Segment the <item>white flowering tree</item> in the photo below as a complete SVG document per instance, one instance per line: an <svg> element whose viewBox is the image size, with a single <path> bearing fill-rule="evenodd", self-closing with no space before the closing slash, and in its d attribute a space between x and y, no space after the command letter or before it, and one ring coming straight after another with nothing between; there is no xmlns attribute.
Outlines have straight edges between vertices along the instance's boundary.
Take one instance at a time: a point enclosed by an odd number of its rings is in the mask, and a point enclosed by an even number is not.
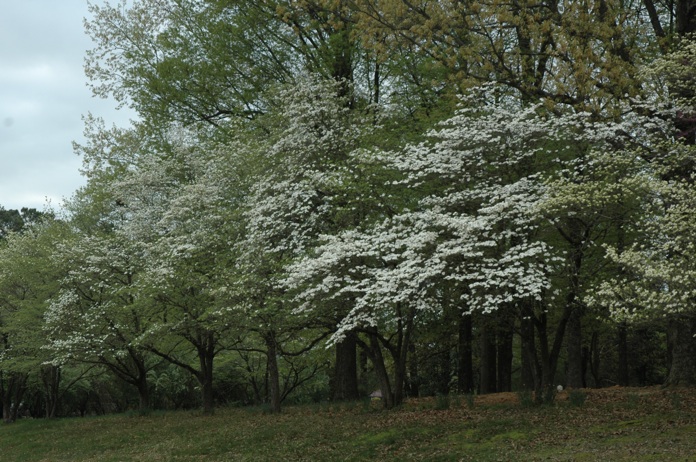
<svg viewBox="0 0 696 462"><path fill-rule="evenodd" d="M231 309L240 315L236 318L245 319L244 330L255 335L262 347L246 347L266 355L269 378L269 399L274 412L280 411L281 387L279 380L278 357L286 360L312 349L326 334L326 323L323 319L295 316L291 313L292 304L280 282L287 264L312 246L321 232L333 232L358 213L352 208L350 187L356 173L347 163L348 153L359 146L365 135L365 125L348 106L348 96L341 93L345 84L307 76L299 84L280 88L273 97L275 106L283 109L258 121L269 135L266 141L250 148L255 152L261 169L246 201L241 218L244 225L243 237L235 245L236 262L228 270L229 285L224 292Z"/></svg>
<svg viewBox="0 0 696 462"><path fill-rule="evenodd" d="M640 238L628 245L607 245L608 259L617 267L617 271L601 284L595 294L588 294L587 299L590 304L606 306L614 319L623 324L643 324L666 327L670 364L666 385L696 385L696 319L692 308L694 300L693 241L694 205L696 120L694 116L696 104L693 82L696 47L688 17L693 11L682 8L677 15L677 37L672 50L654 62L650 68L648 83L655 85L655 92L665 97L670 111L657 110L671 130L653 138L642 154L647 166L634 178L645 181L649 191L643 198L644 214L634 227Z"/></svg>
<svg viewBox="0 0 696 462"><path fill-rule="evenodd" d="M551 389L568 325L575 315L582 316L582 295L589 286L580 279L596 269L581 266L591 253L596 261L601 253L593 242L611 233L614 240L621 221L635 218L645 187L640 176L645 163L640 150L656 136L664 136L666 123L628 112L620 122L594 123L588 113L551 114L541 106L522 107L487 88L466 97L459 113L428 134L430 141L404 147L400 152L354 152L355 161L375 162L401 175L391 182L396 195L418 197L400 213L366 222L351 230L324 237L324 242L308 256L293 264L286 284L298 291L302 312L313 312L319 300L350 301L352 310L341 320L334 341L350 330L361 330L373 339L367 349L377 363L381 362L379 344L391 352L394 375L390 382L380 378L388 407L401 400L408 340L416 324L442 311L443 306L457 305L461 315L479 313L483 321L478 330L486 331L485 318L496 312L495 322L510 325L504 318L518 319L523 331L523 361L540 400ZM457 299L443 300L443 294L456 295ZM375 365L383 376L387 366Z"/></svg>
<svg viewBox="0 0 696 462"><path fill-rule="evenodd" d="M630 324L658 325L666 322L670 355L670 365L666 385L696 385L696 318L693 308L695 291L694 242L694 208L696 204L694 162L696 150L692 142L692 133L684 130L684 114L690 109L681 107L673 111L672 118L664 118L677 129L674 136L661 136L661 142L654 142L644 156L649 163L644 171L634 178L646 182L648 190L643 199L644 214L635 226L640 238L626 246L607 245L607 255L610 261L617 266L618 271L601 284L596 293L587 297L589 304L606 306L615 320Z"/></svg>
<svg viewBox="0 0 696 462"><path fill-rule="evenodd" d="M216 292L219 287L221 269L228 265L239 222L234 215L244 189L234 168L243 164L234 159L234 147L201 142L201 147L195 149L184 136L173 139L171 152L147 156L137 167L113 183L114 194L123 204L127 218L117 231L139 247L143 260L143 271L138 287L141 309L148 313L148 325L137 341L138 345L191 373L200 383L204 413L213 412L213 374L215 357L225 349L226 337L234 326L217 301Z"/></svg>
<svg viewBox="0 0 696 462"><path fill-rule="evenodd" d="M70 233L65 223L46 217L24 230L6 235L0 242L0 395L4 421L14 421L30 381L38 381L44 385L43 389L46 417L55 417L60 391L65 389L65 384L61 384L61 372L59 368L46 364L52 357L44 348L46 342L42 328L45 323L49 301L59 290L59 280L62 276L61 269L52 260L56 243L67 240Z"/></svg>
<svg viewBox="0 0 696 462"><path fill-rule="evenodd" d="M300 311L312 311L318 299L352 300L351 310L339 323L340 328L333 337L336 342L346 331L357 329L367 334L369 345L364 345L376 366L387 407L401 402L408 343L416 324L442 309L444 284L454 285L461 296L455 303L463 314L475 312L490 313L526 300L542 300L551 285L550 274L554 260L547 244L535 237L539 224L537 207L545 192L537 172L540 163L566 147L568 121L537 116L535 107L526 110L481 104L487 98L485 91L472 97L458 114L430 133L428 142L407 146L398 152L355 152L355 161L376 162L401 175L392 185L396 194L404 195L404 188L420 196L408 209L334 236L325 236L323 244L310 255L293 265L287 281L288 286L299 289L298 298L304 301ZM383 361L382 346L391 352L391 362ZM386 375L388 363L393 364L394 374L391 379Z"/></svg>
<svg viewBox="0 0 696 462"><path fill-rule="evenodd" d="M622 250L614 246L608 248L608 257L620 268L620 272L600 285L596 294L590 298L590 303L607 305L613 318L621 322L654 324L663 320L667 322L671 363L666 385L696 385L696 364L693 359L695 353L696 318L693 308L696 292L696 269L694 265L694 208L696 204L693 181L675 182L660 182L654 185L653 195L654 205L662 209L661 213L649 215L638 224L643 232L640 241Z"/></svg>
<svg viewBox="0 0 696 462"><path fill-rule="evenodd" d="M76 233L72 239L58 244L53 258L56 265L63 268L63 275L60 279L60 291L52 297L46 315L45 330L52 363L56 365L79 363L103 367L137 389L140 412L150 409L150 387L148 383L148 373L158 362L137 341L150 325L149 313L143 309L139 292L138 281L143 271L143 254L138 245L117 232L100 234Z"/></svg>
<svg viewBox="0 0 696 462"><path fill-rule="evenodd" d="M569 157L559 159L558 166L548 174L548 193L539 210L548 221L551 232L547 238L564 258L557 282L560 296L555 302L565 322L565 340L567 355L566 386L578 388L586 385L583 369L583 323L605 316L607 312L599 307L589 313L584 298L595 290L596 286L617 271L616 267L606 265L602 244L609 244L623 248L639 237L633 225L644 213L644 198L650 189L650 178L647 160L650 156L650 147L670 133L669 123L657 116L651 117L645 107L637 101L626 105L621 119L614 121L597 121L581 113L573 116L576 126L572 149L568 150ZM625 354L620 352L619 371L626 363ZM551 351L554 357L561 343L554 341ZM619 374L621 382L627 380L627 371ZM599 335L600 326L595 324L595 335ZM623 326L617 326L621 338ZM619 350L625 349L625 344L619 344Z"/></svg>

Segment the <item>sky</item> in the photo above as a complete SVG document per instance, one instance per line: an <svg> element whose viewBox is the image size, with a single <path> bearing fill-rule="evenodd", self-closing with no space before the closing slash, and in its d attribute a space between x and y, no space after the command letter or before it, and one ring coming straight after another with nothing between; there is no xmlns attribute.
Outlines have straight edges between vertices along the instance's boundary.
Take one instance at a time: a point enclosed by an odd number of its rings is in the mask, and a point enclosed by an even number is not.
<svg viewBox="0 0 696 462"><path fill-rule="evenodd" d="M0 205L6 209L17 209L31 207L43 210L49 202L55 210L85 182L79 171L83 161L72 149L72 141L83 142L83 115L90 113L104 118L107 125L127 126L133 114L125 110L116 111L116 102L93 97L83 70L85 52L92 47L91 39L84 33L83 18L88 17L87 0L0 0ZM103 1L93 0L93 3L101 5Z"/></svg>

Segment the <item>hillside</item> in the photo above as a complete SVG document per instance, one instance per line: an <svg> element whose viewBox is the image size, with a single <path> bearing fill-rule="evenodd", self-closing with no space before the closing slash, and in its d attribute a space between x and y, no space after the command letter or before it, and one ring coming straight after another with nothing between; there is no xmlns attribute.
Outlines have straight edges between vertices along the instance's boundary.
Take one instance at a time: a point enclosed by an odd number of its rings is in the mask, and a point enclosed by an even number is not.
<svg viewBox="0 0 696 462"><path fill-rule="evenodd" d="M399 410L383 411L374 403L325 404L290 407L281 415L268 414L261 408L222 409L210 418L195 412L153 413L145 417L134 414L51 420L24 420L0 427L0 461L13 461L325 461L348 460L507 461L516 460L586 461L696 460L696 389L665 390L660 388L610 388L582 391L570 396L567 391L561 392L553 406L533 407L522 405L518 394L505 393L473 397L473 408L468 397L410 400Z"/></svg>

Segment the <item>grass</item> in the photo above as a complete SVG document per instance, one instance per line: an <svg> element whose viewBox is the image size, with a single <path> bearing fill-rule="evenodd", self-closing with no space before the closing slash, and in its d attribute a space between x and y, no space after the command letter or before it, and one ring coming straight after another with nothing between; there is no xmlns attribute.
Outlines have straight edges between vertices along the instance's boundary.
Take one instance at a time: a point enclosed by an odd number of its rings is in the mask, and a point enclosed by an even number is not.
<svg viewBox="0 0 696 462"><path fill-rule="evenodd" d="M204 416L196 412L156 412L146 416L126 415L50 420L22 420L14 424L0 426L0 461L366 461L370 460L389 461L424 460L431 461L523 461L527 460L576 461L641 461L696 460L696 390L617 389L587 390L583 406L573 405L566 391L558 395L554 406L523 407L515 393L476 396L476 408L467 407L466 400L452 399L446 409L435 399L412 400L397 410L387 412L361 403L333 405L287 407L282 415L270 415L257 408L220 409L214 416Z"/></svg>

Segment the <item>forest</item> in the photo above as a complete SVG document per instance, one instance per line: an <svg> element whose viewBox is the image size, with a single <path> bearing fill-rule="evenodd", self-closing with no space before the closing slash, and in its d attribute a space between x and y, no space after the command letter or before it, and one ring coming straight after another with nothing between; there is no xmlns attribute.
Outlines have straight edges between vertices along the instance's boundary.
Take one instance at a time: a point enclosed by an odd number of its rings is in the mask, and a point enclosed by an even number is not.
<svg viewBox="0 0 696 462"><path fill-rule="evenodd" d="M128 127L109 126L89 113L84 116L86 142L74 143L87 184L56 209L0 210L0 405L5 423L26 416L45 418L138 410L199 408L211 415L216 407L262 404L275 414L288 404L362 399L379 390L384 408L398 407L409 397L529 390L539 404L553 401L557 388L663 385L696 386L696 43L696 0L123 0L92 6L84 27L94 44L85 57L85 78L95 97L110 98L139 115Z"/></svg>

